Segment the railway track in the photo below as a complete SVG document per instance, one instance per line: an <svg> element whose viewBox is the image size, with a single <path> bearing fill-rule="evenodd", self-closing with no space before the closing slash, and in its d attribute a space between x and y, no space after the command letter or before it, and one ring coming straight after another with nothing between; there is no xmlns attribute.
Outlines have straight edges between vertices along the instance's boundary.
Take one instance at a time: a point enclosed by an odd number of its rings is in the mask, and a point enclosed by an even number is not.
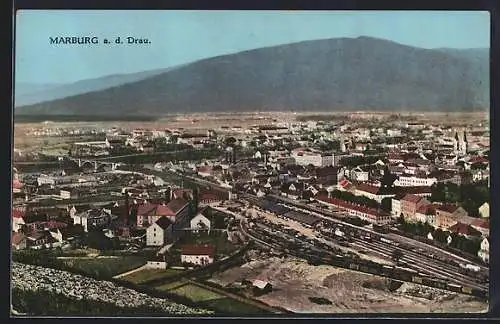
<svg viewBox="0 0 500 324"><path fill-rule="evenodd" d="M423 258L421 255L412 252L403 256L400 260L405 261L408 265L407 267L430 277L434 277L442 280L483 290L488 290L488 287L477 282L475 279L460 273L458 271L450 270L445 267L435 265L436 260ZM292 239L308 248L311 253L324 253L333 254L335 251L323 249L319 249L309 242L297 239L284 233L277 232L262 224L255 223L255 227L266 232L264 235L265 239L257 238L255 234L252 236L262 244L271 248L285 250L295 256L307 259L311 255L306 255L289 250L286 243L278 241L275 236L284 241ZM359 238L352 238L356 245L376 253L387 259L392 259L392 253L397 249L406 252L405 250L383 242L367 242Z"/></svg>
<svg viewBox="0 0 500 324"><path fill-rule="evenodd" d="M336 217L332 211L326 211L316 207L310 206L304 206L304 205L288 199L279 196L271 195L271 197L277 200L294 206L304 211L308 211L313 216L337 223L360 231L376 235L382 237L389 238L386 235L358 226L345 222L339 219L340 217ZM471 263L480 267L483 272L488 272L489 269L481 265L471 261L442 250L435 247L426 245L424 244L427 248L432 249L444 257L444 256L451 257L457 262L461 261L461 262L465 261ZM259 201L259 198L252 197L248 194L244 194L245 199L250 196L254 202ZM408 244L406 242L398 240L398 243ZM412 250L404 249L405 252L413 252ZM416 244L422 244L424 243L419 242ZM324 215L327 213L332 215ZM450 266L447 262L446 266ZM394 239L393 237L390 238Z"/></svg>
<svg viewBox="0 0 500 324"><path fill-rule="evenodd" d="M441 279L459 284L465 284L468 286L480 289L488 290L487 286L479 284L471 278L464 275L460 273L451 271L445 268L439 267L419 259L413 256L402 256L399 260L407 262L408 265L405 267L418 271L427 275L437 277ZM390 259L394 250L389 247L373 244L368 247L371 251L374 251L378 254ZM354 243L357 245L364 248L368 246L357 243Z"/></svg>

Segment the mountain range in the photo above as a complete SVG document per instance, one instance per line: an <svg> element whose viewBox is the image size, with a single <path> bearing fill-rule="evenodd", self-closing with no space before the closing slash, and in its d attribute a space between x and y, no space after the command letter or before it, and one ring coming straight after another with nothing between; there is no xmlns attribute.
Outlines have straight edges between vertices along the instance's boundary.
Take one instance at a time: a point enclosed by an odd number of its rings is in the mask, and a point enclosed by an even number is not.
<svg viewBox="0 0 500 324"><path fill-rule="evenodd" d="M40 91L16 93L16 115L128 115L161 116L174 113L214 112L286 111L358 111L362 110L381 111L470 111L485 110L489 108L489 49L424 49L400 44L386 40L367 37L315 40L263 48L210 58L171 68L132 74L113 76L81 81L70 85L61 85Z"/></svg>

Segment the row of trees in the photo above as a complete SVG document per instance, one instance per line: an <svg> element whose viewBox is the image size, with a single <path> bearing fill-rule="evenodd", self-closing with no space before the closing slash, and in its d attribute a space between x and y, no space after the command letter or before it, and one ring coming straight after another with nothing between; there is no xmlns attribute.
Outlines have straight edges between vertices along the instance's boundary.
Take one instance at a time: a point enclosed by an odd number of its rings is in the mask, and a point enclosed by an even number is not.
<svg viewBox="0 0 500 324"><path fill-rule="evenodd" d="M400 226L399 228L403 231L417 236L426 237L430 233L432 234L433 240L442 244L446 244L453 248L466 252L473 255L477 255L480 248L480 237L477 237L469 239L454 232L444 231L440 228L436 229L427 222L423 223L419 221L415 223L410 222L406 222L402 216L401 216L399 220ZM449 236L452 242L448 243L448 240Z"/></svg>
<svg viewBox="0 0 500 324"><path fill-rule="evenodd" d="M375 200L362 196L358 196L346 191L335 190L331 192L331 197L353 203L376 209L380 207L379 203Z"/></svg>
<svg viewBox="0 0 500 324"><path fill-rule="evenodd" d="M379 160L383 160L385 159L384 155L375 155L371 156L353 156L342 158L339 162L340 165L348 167L356 167L356 166L372 164L378 161Z"/></svg>
<svg viewBox="0 0 500 324"><path fill-rule="evenodd" d="M480 183L468 184L459 186L459 185L452 183L438 183L431 188L431 195L430 199L432 202L453 203L457 203L466 210L470 217L479 217L478 208L485 202L489 202L489 189L486 183L482 182Z"/></svg>

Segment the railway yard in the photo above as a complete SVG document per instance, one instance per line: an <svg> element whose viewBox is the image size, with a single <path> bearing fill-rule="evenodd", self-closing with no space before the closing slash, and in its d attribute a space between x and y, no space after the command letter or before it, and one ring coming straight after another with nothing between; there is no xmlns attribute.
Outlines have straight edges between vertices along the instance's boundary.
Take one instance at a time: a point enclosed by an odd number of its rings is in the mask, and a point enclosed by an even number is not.
<svg viewBox="0 0 500 324"><path fill-rule="evenodd" d="M308 219L301 223L307 228L311 228L311 218L318 218L314 223L313 230L320 237L334 243L333 246L322 241L317 238L308 237L284 225L272 222L269 217L265 217L266 213L253 213L251 220L242 222L242 231L264 247L296 256L305 259L314 264L330 264L405 281L417 283L461 293L474 295L479 297L486 298L488 293L488 272L486 268L475 265L476 271L465 269L463 262L460 258L454 258L445 253L438 253L388 239L381 234L368 230L334 219L319 218L306 211L303 211L304 216L295 219ZM253 198L246 196L251 200L261 206L272 206L272 213L290 216L289 209L282 204L270 204L260 203ZM366 257L367 254L386 260L385 264ZM396 250L401 252L401 257L396 260L392 259Z"/></svg>

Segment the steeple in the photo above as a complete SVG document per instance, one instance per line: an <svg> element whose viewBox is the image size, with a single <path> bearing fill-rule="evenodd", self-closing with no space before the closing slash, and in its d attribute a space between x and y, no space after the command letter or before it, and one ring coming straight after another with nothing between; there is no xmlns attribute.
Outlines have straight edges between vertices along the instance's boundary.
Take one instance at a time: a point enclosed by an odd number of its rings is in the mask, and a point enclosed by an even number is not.
<svg viewBox="0 0 500 324"><path fill-rule="evenodd" d="M466 131L464 131L463 138L463 142L465 143L469 142L467 140Z"/></svg>

